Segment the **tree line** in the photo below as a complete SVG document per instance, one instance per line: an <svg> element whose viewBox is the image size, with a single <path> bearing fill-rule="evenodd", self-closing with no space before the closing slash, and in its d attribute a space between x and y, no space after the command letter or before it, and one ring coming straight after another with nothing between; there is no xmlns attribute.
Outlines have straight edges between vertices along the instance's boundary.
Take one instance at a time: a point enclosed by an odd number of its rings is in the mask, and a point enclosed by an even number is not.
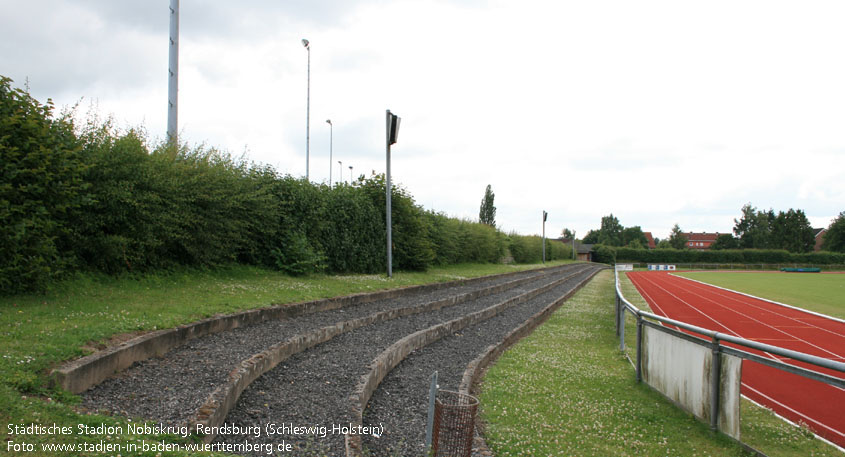
<svg viewBox="0 0 845 457"><path fill-rule="evenodd" d="M0 294L45 290L50 282L87 270L114 275L141 273L183 266L204 268L236 263L272 268L297 275L320 271L370 273L386 270L385 185L383 174L331 187L286 175L269 166L255 164L210 147L151 143L143 129L118 130L112 122L90 119L78 126L71 114L55 115L52 101L42 104L23 90L12 87L10 78L0 77ZM501 233L492 225L448 217L417 205L408 190L396 185L392 192L392 206L394 267L399 270L424 270L430 266L469 262L499 262L513 245L518 252L540 252L532 237ZM516 261L533 258L534 254L514 257Z"/></svg>
<svg viewBox="0 0 845 457"><path fill-rule="evenodd" d="M791 208L787 211L759 210L749 203L742 207L740 219L734 219L733 234L721 234L709 248L713 250L757 249L762 250L782 250L792 253L808 253L814 250L816 243L815 235L816 231L811 225L803 210ZM624 227L612 213L602 218L600 229L589 231L582 242L613 247L623 247L641 249L647 246L645 235L639 226ZM829 226L823 238L822 250L833 252L845 252L845 210ZM675 223L667 239L655 239L657 249L687 249L688 235Z"/></svg>

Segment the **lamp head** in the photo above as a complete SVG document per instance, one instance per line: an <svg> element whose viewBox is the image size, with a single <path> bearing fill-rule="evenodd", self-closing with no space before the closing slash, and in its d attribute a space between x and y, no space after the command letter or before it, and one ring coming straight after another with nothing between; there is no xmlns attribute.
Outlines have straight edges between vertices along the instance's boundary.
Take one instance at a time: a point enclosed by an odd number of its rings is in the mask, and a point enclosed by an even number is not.
<svg viewBox="0 0 845 457"><path fill-rule="evenodd" d="M308 49L310 44L308 40L306 39L302 39L302 43L304 47Z"/></svg>

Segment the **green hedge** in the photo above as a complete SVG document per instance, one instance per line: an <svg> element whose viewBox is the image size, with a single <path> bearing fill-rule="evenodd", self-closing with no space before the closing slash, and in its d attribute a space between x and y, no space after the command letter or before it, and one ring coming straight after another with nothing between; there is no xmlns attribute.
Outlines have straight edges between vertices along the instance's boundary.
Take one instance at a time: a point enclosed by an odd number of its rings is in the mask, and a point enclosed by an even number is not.
<svg viewBox="0 0 845 457"><path fill-rule="evenodd" d="M599 262L607 263L620 262L655 263L676 263L771 264L787 263L827 265L845 264L845 254L828 252L798 253L793 253L783 250L759 250L755 249L735 250L716 250L638 249L623 247L613 247L598 245L594 250L594 259Z"/></svg>
<svg viewBox="0 0 845 457"><path fill-rule="evenodd" d="M51 105L42 105L21 90L11 89L11 80L0 78L0 220L0 293L13 293L45 289L50 281L77 271L98 271L115 275L168 269L179 266L210 267L236 262L280 269L294 275L318 271L371 273L385 270L385 184L383 176L330 187L280 174L271 167L252 164L211 148L150 144L142 130L119 131L109 122L90 121L77 129L68 118L54 119ZM509 239L493 227L423 210L402 186L394 186L392 194L392 208L394 267L398 270L423 270L430 266L467 262L498 262L505 256ZM536 241L513 236L509 240L531 245L520 262L540 261ZM563 257L553 246L548 258Z"/></svg>
<svg viewBox="0 0 845 457"><path fill-rule="evenodd" d="M509 246L510 252L513 258L516 263L538 263L542 261L543 246L542 241L542 237L534 235L530 236L524 236L512 233L509 236L510 241ZM559 241L546 239L546 260L572 259L572 254L571 247Z"/></svg>
<svg viewBox="0 0 845 457"><path fill-rule="evenodd" d="M53 119L53 104L42 105L22 90L11 88L11 79L0 76L0 292L34 288L44 288L50 278L61 275L74 267L74 257L70 250L75 241L70 225L75 211L84 201L86 183L81 180L86 167L80 156L80 145L73 132L73 125L65 118Z"/></svg>

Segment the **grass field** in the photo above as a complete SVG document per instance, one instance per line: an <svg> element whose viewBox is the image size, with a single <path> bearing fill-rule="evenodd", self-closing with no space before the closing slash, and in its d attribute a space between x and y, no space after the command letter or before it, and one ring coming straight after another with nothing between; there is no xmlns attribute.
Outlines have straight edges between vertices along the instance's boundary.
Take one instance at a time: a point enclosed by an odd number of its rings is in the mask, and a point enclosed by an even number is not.
<svg viewBox="0 0 845 457"><path fill-rule="evenodd" d="M644 384L636 383L634 370L627 358L618 349L613 313L613 272L603 272L531 335L505 353L488 372L482 386L481 403L483 418L487 424L488 443L497 457L549 455L577 456L639 455L646 456L742 456L751 454L734 441L710 431L708 426L676 407L661 395ZM813 438L806 428L797 428L785 423L766 410L744 401L742 407L743 421L742 435L745 442L772 457L841 456L838 451ZM622 279L623 294L638 307L649 309L631 283ZM633 347L634 324L630 319L626 332L629 348Z"/></svg>
<svg viewBox="0 0 845 457"><path fill-rule="evenodd" d="M47 294L0 297L0 422L3 450L18 455L7 443L25 441L35 445L64 443L132 441L128 438L97 434L86 436L10 436L7 424L54 424L76 427L80 424L97 425L101 424L126 425L125 419L83 414L74 409L79 397L49 387L47 373L62 362L89 353L114 341L147 331L172 327L214 315L284 303L289 303L411 285L445 281L540 267L542 265L519 265L474 264L433 268L423 273L396 272L391 280L382 275L317 275L293 278L278 272L249 267L236 267L215 271L186 271L142 277L137 279L88 276L55 285ZM20 452L28 456L103 455L103 452ZM156 456L156 452L131 454ZM547 267L565 262L547 262ZM141 436L136 438L152 440L158 438Z"/></svg>
<svg viewBox="0 0 845 457"><path fill-rule="evenodd" d="M802 308L839 318L845 319L845 274L784 273L778 272L684 272L677 275L714 285Z"/></svg>

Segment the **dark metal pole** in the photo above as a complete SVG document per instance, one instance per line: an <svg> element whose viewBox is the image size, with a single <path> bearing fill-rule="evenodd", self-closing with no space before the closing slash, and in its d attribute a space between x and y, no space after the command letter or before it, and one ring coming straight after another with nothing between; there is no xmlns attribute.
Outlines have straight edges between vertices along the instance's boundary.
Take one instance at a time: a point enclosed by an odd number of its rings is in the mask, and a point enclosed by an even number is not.
<svg viewBox="0 0 845 457"><path fill-rule="evenodd" d="M719 410L720 390L721 366L721 354L719 341L715 336L712 341L713 346L712 350L711 373L711 387L710 410L711 413L710 422L711 429L715 431L718 427Z"/></svg>
<svg viewBox="0 0 845 457"><path fill-rule="evenodd" d="M636 378L638 383L642 381L642 351L643 329L642 318L641 314L636 316L637 321L636 362Z"/></svg>
<svg viewBox="0 0 845 457"><path fill-rule="evenodd" d="M332 186L332 158L333 136L333 125L330 119L326 121L330 126L330 165L329 184L329 188L333 187Z"/></svg>
<svg viewBox="0 0 845 457"><path fill-rule="evenodd" d="M303 39L302 42L307 51L308 56L307 61L307 98L306 121L306 180L309 180L310 175L309 172L310 148L310 45L309 40Z"/></svg>
<svg viewBox="0 0 845 457"><path fill-rule="evenodd" d="M391 114L389 109L386 112L386 218L387 240L387 271L388 277L392 277L392 232L391 209L391 140L390 136L391 124Z"/></svg>

